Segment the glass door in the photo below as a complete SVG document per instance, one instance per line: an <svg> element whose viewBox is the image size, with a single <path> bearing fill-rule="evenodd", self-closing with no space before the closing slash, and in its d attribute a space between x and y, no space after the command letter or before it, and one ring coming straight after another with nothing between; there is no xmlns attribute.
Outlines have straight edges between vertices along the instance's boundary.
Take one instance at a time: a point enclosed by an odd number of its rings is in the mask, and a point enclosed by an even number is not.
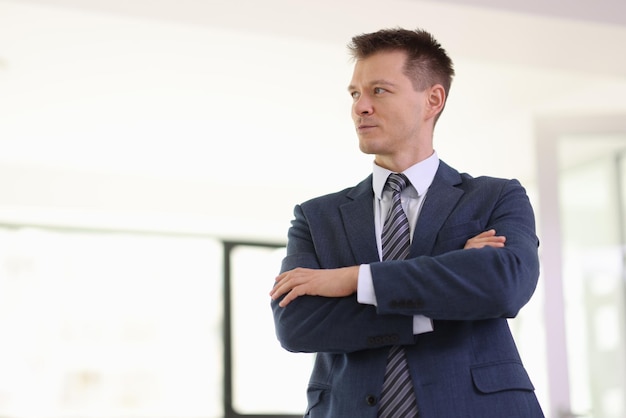
<svg viewBox="0 0 626 418"><path fill-rule="evenodd" d="M626 363L625 278L624 258L625 252L625 232L626 136L601 136L573 135L560 138L558 144L559 168L559 209L561 229L562 272L565 327L570 385L571 410L580 416L596 418L623 418L626 414Z"/></svg>
<svg viewBox="0 0 626 418"><path fill-rule="evenodd" d="M626 118L622 115L598 115L586 117L574 116L536 118L535 125L538 181L538 229L541 241L540 252L542 270L540 280L543 291L543 325L546 337L546 352L547 394L544 406L547 418L623 418L626 414L626 194Z"/></svg>

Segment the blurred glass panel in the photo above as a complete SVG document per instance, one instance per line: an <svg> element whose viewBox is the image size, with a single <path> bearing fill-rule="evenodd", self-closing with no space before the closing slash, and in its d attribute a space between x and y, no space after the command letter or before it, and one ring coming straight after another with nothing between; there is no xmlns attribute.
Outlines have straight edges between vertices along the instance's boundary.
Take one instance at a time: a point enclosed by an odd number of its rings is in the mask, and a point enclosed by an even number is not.
<svg viewBox="0 0 626 418"><path fill-rule="evenodd" d="M573 136L562 138L559 146L560 164L560 214L562 229L563 281L572 410L587 417L602 418L623 418L626 414L626 334L624 267L624 210L623 185L626 181L623 170L626 145L626 138L618 136Z"/></svg>
<svg viewBox="0 0 626 418"><path fill-rule="evenodd" d="M232 265L231 288L233 367L233 408L237 413L245 415L276 414L286 414L303 415L306 408L306 389L312 366L314 354L289 353L281 347L276 337L270 303L269 292L278 273L285 249L242 245L234 248L231 260Z"/></svg>
<svg viewBox="0 0 626 418"><path fill-rule="evenodd" d="M221 397L222 356L221 351L221 245L211 239L119 233L78 232L25 228L0 228L0 416L7 417L182 417L223 417Z"/></svg>

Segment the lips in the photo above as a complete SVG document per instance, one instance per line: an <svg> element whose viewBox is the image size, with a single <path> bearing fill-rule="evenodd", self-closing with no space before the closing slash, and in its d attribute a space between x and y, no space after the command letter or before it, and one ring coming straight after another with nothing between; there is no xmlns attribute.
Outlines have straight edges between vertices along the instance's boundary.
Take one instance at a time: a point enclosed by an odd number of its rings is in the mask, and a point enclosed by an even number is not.
<svg viewBox="0 0 626 418"><path fill-rule="evenodd" d="M376 126L374 125L359 125L357 128L357 133L362 134L366 134L370 132L376 128Z"/></svg>
<svg viewBox="0 0 626 418"><path fill-rule="evenodd" d="M362 132L370 130L376 127L377 125L371 122L366 122L360 121L357 126L357 131Z"/></svg>

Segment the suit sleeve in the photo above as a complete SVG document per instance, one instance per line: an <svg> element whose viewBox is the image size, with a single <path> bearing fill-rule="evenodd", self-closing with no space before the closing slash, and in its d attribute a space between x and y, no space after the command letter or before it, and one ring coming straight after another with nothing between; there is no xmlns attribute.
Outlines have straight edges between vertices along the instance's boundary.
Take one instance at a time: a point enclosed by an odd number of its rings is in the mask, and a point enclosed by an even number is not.
<svg viewBox="0 0 626 418"><path fill-rule="evenodd" d="M533 212L524 188L515 180L482 179L465 181L463 196L452 208L427 207L428 195L419 222L429 222L428 211L447 214L443 227L436 234L436 239L427 254L415 256L406 260L381 262L369 260L378 306L358 304L356 294L342 298L328 298L312 296L299 297L284 308L280 308L277 301L272 301L276 333L281 345L287 350L297 352L328 352L343 353L397 344L413 344L412 315L423 315L434 320L476 320L514 317L530 298L535 290L539 273L538 248ZM350 246L339 216L327 210L335 205L322 201L313 205L297 206L294 212L295 216L288 234L287 254L280 270L285 271L298 267L317 268L334 268L360 264L349 258ZM507 238L505 248L462 249L467 239L491 228ZM447 193L452 190L444 189L439 193Z"/></svg>
<svg viewBox="0 0 626 418"><path fill-rule="evenodd" d="M295 352L324 352L343 353L395 344L412 344L414 340L412 329L412 316L397 314L379 315L374 306L357 303L356 294L347 297L337 298L330 298L314 296L300 296L284 308L278 306L279 300L271 302L274 318L276 334L280 343L285 349ZM282 263L281 272L299 267L314 268L323 268L344 267L339 265L320 264L320 258L327 260L332 258L331 253L337 253L337 237L328 236L334 226L326 230L314 239L306 216L301 206L297 206L294 212L295 216L288 234L287 254Z"/></svg>
<svg viewBox="0 0 626 418"><path fill-rule="evenodd" d="M484 193L482 199L475 198L470 202L461 202L458 206L459 210L451 214L449 224L456 225L457 234L454 239L447 239L441 230L432 256L420 256L399 262L374 263L370 265L380 314L421 314L436 320L474 320L514 317L529 300L535 290L539 274L538 240L535 234L534 214L524 189L515 179L490 188L494 193ZM463 250L462 246L466 240L481 231L463 230L465 225L480 225L481 230L494 228L498 235L506 236L505 248L490 248ZM486 196L494 195L493 202ZM472 205L477 209L468 211Z"/></svg>

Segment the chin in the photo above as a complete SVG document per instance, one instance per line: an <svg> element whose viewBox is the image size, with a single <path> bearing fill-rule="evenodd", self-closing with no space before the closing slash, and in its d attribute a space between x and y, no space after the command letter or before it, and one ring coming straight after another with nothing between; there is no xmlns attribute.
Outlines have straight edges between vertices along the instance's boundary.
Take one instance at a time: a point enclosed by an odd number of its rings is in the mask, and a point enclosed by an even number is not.
<svg viewBox="0 0 626 418"><path fill-rule="evenodd" d="M370 142L366 141L359 141L359 150L365 154L371 154L369 155L377 154L377 149L378 147Z"/></svg>
<svg viewBox="0 0 626 418"><path fill-rule="evenodd" d="M372 150L377 147L375 147L375 145L371 139L364 139L363 137L359 136L359 149L364 153L369 154L373 154Z"/></svg>

